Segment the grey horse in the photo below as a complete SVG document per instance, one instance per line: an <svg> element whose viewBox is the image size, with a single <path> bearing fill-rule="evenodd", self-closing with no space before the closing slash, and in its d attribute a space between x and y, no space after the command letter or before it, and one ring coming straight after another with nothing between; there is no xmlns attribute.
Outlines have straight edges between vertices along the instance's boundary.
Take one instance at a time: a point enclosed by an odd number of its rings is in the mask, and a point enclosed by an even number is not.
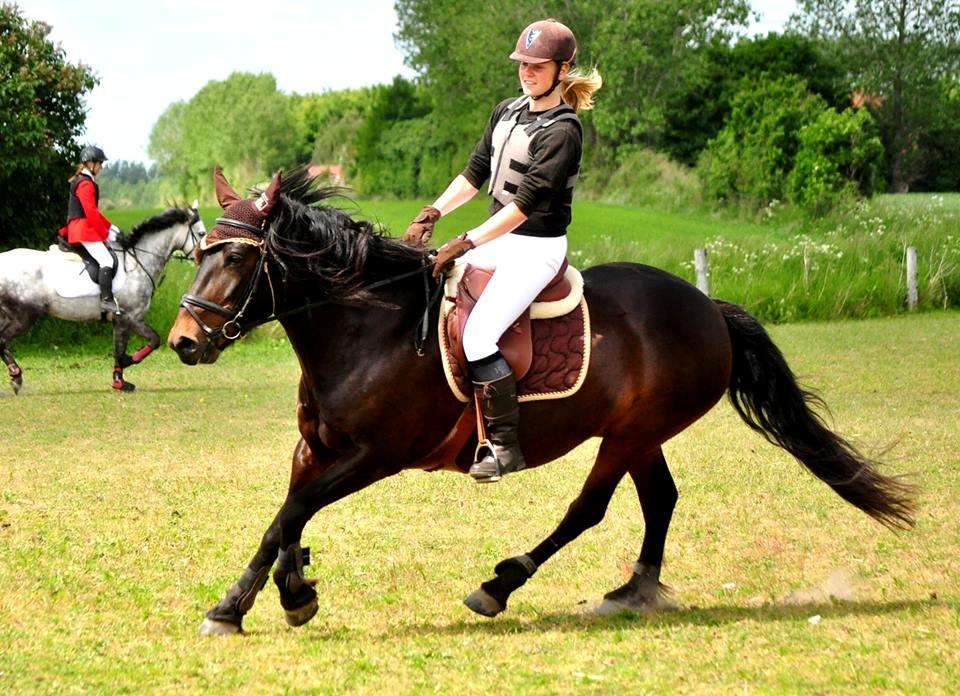
<svg viewBox="0 0 960 696"><path fill-rule="evenodd" d="M162 271L173 254L179 250L189 257L206 232L195 203L190 207L174 207L144 221L111 243L120 261L114 288L116 299L123 313L115 319L113 328L114 354L113 389L131 391L136 387L122 377L124 368L139 363L162 343L159 335L144 319ZM13 391L18 394L23 384L23 372L10 350L9 343L30 328L43 314L70 321L95 321L100 319L99 294L79 258L53 247L47 251L20 248L0 253L0 355L6 365ZM149 342L131 355L127 354L128 339L133 332Z"/></svg>

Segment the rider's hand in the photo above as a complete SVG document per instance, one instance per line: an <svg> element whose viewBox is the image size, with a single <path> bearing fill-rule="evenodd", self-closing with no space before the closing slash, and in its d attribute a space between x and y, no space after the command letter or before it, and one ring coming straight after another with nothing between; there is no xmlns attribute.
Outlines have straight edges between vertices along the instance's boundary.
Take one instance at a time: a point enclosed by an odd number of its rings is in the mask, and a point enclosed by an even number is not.
<svg viewBox="0 0 960 696"><path fill-rule="evenodd" d="M108 241L115 241L121 233L120 229L115 225L111 224L108 235Z"/></svg>
<svg viewBox="0 0 960 696"><path fill-rule="evenodd" d="M441 218L441 212L436 208L432 206L425 206L421 211L413 220L405 232L402 237L402 241L408 244L416 246L425 246L432 236L435 224Z"/></svg>
<svg viewBox="0 0 960 696"><path fill-rule="evenodd" d="M465 232L462 235L448 242L439 248L435 258L432 274L435 279L439 280L441 276L445 274L453 264L454 260L463 255L475 247L474 243L468 238Z"/></svg>

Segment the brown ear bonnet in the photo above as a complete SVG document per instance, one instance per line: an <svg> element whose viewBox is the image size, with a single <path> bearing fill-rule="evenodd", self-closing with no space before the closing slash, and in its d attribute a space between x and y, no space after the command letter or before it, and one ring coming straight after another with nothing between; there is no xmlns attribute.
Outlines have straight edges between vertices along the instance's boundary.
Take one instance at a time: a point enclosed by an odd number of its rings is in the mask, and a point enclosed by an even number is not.
<svg viewBox="0 0 960 696"><path fill-rule="evenodd" d="M214 171L214 182L217 199L225 213L216 220L216 224L207 234L199 245L199 251L205 251L214 246L233 242L251 244L259 246L263 244L265 232L270 213L278 199L282 172L277 172L267 189L255 200L241 198L228 183L221 169L218 165Z"/></svg>

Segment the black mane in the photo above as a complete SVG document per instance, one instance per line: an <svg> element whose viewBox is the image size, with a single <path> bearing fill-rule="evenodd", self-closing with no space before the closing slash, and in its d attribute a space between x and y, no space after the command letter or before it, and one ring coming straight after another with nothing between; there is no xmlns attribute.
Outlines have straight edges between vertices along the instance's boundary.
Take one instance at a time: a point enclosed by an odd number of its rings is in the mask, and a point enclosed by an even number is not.
<svg viewBox="0 0 960 696"><path fill-rule="evenodd" d="M346 303L369 302L373 299L365 288L370 282L423 264L426 252L388 236L369 221L357 220L339 208L320 204L324 201L344 196L345 190L339 187L318 186L316 178L311 176L304 166L282 176L279 200L265 239L268 252L282 267L287 278L315 281L319 284L329 299Z"/></svg>
<svg viewBox="0 0 960 696"><path fill-rule="evenodd" d="M176 224L184 224L190 221L190 214L183 209L174 207L145 220L132 228L130 233L120 236L119 240L122 248L127 249L134 247L144 235L169 228Z"/></svg>

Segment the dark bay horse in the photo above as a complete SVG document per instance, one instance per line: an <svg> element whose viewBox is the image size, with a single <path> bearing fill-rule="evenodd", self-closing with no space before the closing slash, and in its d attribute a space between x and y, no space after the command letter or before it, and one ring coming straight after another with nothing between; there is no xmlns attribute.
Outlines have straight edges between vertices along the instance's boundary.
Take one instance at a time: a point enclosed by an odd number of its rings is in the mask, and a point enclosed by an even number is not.
<svg viewBox="0 0 960 696"><path fill-rule="evenodd" d="M125 368L138 363L162 344L161 338L145 319L162 272L173 254L179 251L189 256L206 232L195 205L190 207L174 207L145 220L110 245L118 256L119 266L114 285L116 297L124 312L113 324L114 354L113 388L130 392L136 387L122 377ZM70 321L99 321L99 287L91 280L78 256L63 252L55 247L49 250L15 249L0 254L0 354L7 368L13 390L16 394L22 387L23 373L10 348L10 343L32 327L42 315ZM127 354L127 344L132 333L147 339L147 344L131 355Z"/></svg>
<svg viewBox="0 0 960 696"><path fill-rule="evenodd" d="M409 467L467 472L477 439L450 445L450 435L467 408L454 398L445 380L434 332L438 309L430 300L434 290L428 253L377 233L371 226L323 203L331 191L317 188L302 170L269 188L269 217L259 235L238 229L235 242L228 236L234 203L226 206L226 239L202 253L196 278L169 335L169 343L186 364L209 363L250 327L274 318L281 322L301 363L298 420L301 438L294 451L288 494L245 571L203 621L201 634L236 633L271 571L290 625L304 625L317 611L317 594L303 572L302 529L320 508ZM648 266L617 262L584 270L585 292L591 313L592 359L583 388L565 400L525 402L521 407L521 445L530 467L552 462L590 437L602 437L598 456L581 490L554 531L530 552L500 561L491 578L465 600L470 609L489 617L504 611L510 594L526 582L543 563L603 517L615 488L627 473L635 484L646 530L631 579L605 597L605 608L642 610L669 606L659 579L665 539L678 494L660 446L706 413L726 392L746 424L789 452L844 499L889 527L910 527L914 518L913 488L897 478L880 474L875 463L827 428L816 412L817 398L798 385L788 365L761 325L739 306L709 299L682 279ZM432 338L419 356L414 344L426 309Z"/></svg>

